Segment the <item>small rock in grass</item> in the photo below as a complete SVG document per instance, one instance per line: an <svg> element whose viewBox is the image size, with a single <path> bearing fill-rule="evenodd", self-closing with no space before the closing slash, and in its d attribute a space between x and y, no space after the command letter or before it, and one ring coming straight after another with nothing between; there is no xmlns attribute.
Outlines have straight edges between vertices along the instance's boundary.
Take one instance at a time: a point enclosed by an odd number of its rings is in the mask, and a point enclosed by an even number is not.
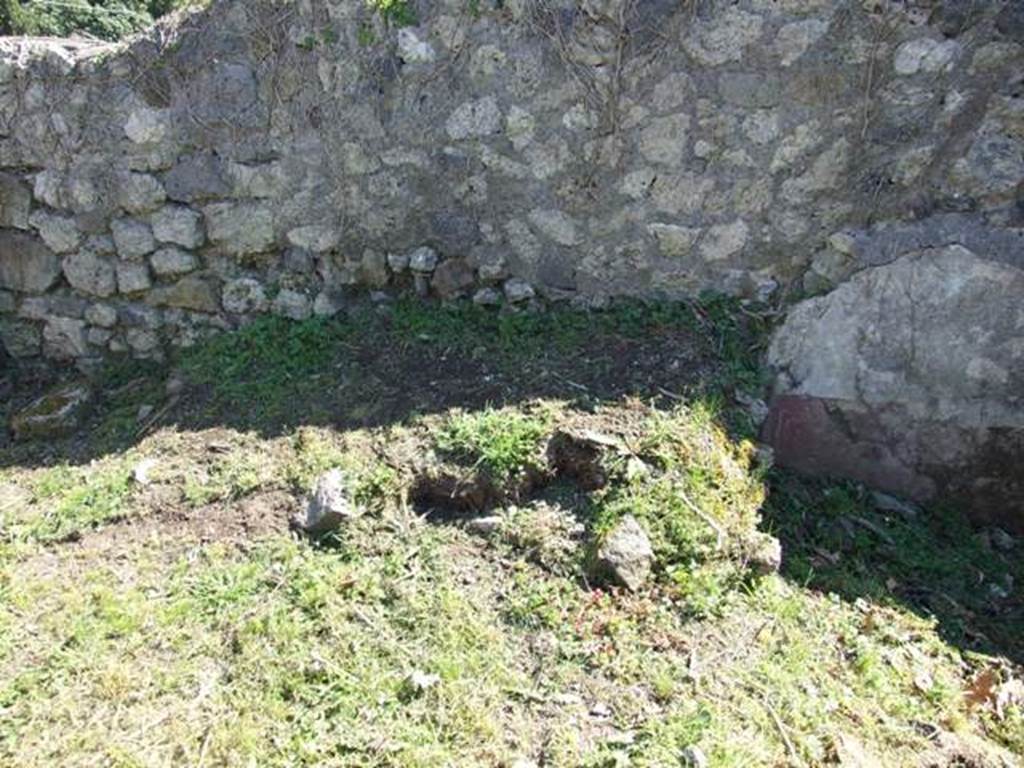
<svg viewBox="0 0 1024 768"><path fill-rule="evenodd" d="M500 530L502 525L502 520L501 516L495 515L479 517L470 519L465 524L466 530L472 533L480 535L489 536L494 534Z"/></svg>
<svg viewBox="0 0 1024 768"><path fill-rule="evenodd" d="M438 675L430 673L426 673L420 670L413 670L406 678L403 682L403 691L406 696L410 698L419 696L428 690L438 685L441 681Z"/></svg>
<svg viewBox="0 0 1024 768"><path fill-rule="evenodd" d="M496 306L501 304L502 296L496 289L488 287L484 287L475 292L472 299L473 303L479 306Z"/></svg>
<svg viewBox="0 0 1024 768"><path fill-rule="evenodd" d="M135 483L141 486L146 486L152 483L152 479L150 473L158 464L157 460L152 458L146 458L137 463L132 471L132 477Z"/></svg>
<svg viewBox="0 0 1024 768"><path fill-rule="evenodd" d="M11 428L16 440L62 436L75 431L80 425L88 411L93 399L93 390L87 383L77 382L60 386L43 395L13 417L11 421Z"/></svg>
<svg viewBox="0 0 1024 768"><path fill-rule="evenodd" d="M319 535L335 530L345 523L361 516L362 510L356 503L351 494L349 482L344 473L339 469L332 469L320 476L317 480L307 508L305 521L302 526L307 533Z"/></svg>
<svg viewBox="0 0 1024 768"><path fill-rule="evenodd" d="M650 575L654 557L654 553L648 536L636 518L631 515L626 515L614 526L601 543L596 554L595 568L598 576L607 578L631 591L635 591L642 587Z"/></svg>
<svg viewBox="0 0 1024 768"><path fill-rule="evenodd" d="M143 422L153 414L155 407L149 404L144 404L139 407L137 413L136 420L139 424Z"/></svg>
<svg viewBox="0 0 1024 768"><path fill-rule="evenodd" d="M628 480L632 481L650 477L652 472L651 467L638 457L634 456L630 456L627 460L625 467L625 475Z"/></svg>
<svg viewBox="0 0 1024 768"><path fill-rule="evenodd" d="M780 541L771 535L758 532L753 535L749 545L749 551L747 561L748 566L755 572L761 575L766 575L778 572L782 563L782 549Z"/></svg>
<svg viewBox="0 0 1024 768"><path fill-rule="evenodd" d="M710 764L708 759L704 752L696 745L691 745L683 749L680 755L681 763L689 768L706 768Z"/></svg>

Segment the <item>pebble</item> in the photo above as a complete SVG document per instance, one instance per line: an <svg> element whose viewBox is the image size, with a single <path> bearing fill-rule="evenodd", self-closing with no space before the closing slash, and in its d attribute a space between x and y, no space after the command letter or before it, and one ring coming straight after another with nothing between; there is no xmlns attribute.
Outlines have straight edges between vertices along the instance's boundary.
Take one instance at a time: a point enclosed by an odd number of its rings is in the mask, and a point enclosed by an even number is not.
<svg viewBox="0 0 1024 768"><path fill-rule="evenodd" d="M135 483L141 486L146 486L152 484L151 472L158 464L157 460L152 458L146 458L137 463L132 470L132 477Z"/></svg>

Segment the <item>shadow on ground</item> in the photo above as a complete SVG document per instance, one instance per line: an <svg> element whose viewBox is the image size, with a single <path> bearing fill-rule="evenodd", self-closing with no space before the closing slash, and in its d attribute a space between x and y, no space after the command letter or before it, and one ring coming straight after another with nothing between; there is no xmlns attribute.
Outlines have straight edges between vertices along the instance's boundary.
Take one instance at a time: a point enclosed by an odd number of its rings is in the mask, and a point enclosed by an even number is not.
<svg viewBox="0 0 1024 768"><path fill-rule="evenodd" d="M181 354L171 364L121 363L102 373L97 407L78 433L61 441L14 443L7 434L0 445L0 468L79 464L130 448L155 430L171 427L182 434L221 427L266 437L287 435L304 426L323 426L343 430L401 425L422 415L525 403L542 398L563 400L582 412L634 397L661 409L696 400L714 403L722 425L736 440L753 437L753 421L741 393L755 393L764 385L757 365L771 317L722 301L688 304L622 304L599 314L566 309L542 313L497 314L470 307L441 307L403 301L387 306L358 305L343 320L294 322L261 320L239 333L219 336ZM1024 662L1024 601L1020 596L1024 567L1019 545L971 528L957 510L932 510L906 514L877 510L869 493L854 484L805 480L779 470L769 476L770 494L764 512L764 526L783 540L783 575L801 585L852 600L905 605L920 615L935 617L942 637L962 650L1001 655L1018 664ZM0 384L5 418L52 381L53 373L10 369Z"/></svg>

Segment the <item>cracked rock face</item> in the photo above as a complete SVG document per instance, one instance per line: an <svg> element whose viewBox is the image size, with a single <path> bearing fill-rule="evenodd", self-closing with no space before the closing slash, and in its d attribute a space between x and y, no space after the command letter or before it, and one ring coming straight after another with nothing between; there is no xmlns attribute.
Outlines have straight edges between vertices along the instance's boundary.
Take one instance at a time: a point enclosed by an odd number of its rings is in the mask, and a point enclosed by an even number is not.
<svg viewBox="0 0 1024 768"><path fill-rule="evenodd" d="M829 294L797 304L772 342L768 361L778 371L775 395L766 429L780 463L808 471L856 478L876 487L920 501L959 498L976 519L1024 530L1024 475L1020 470L1024 447L1024 268L987 259L959 245L910 252L885 265L862 271Z"/></svg>

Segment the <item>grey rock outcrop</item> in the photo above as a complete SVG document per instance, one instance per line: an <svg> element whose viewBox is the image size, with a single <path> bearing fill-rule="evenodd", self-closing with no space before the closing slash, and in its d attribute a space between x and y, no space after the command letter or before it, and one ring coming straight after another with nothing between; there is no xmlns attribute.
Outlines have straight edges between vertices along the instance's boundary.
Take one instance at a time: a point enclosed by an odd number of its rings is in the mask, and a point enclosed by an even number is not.
<svg viewBox="0 0 1024 768"><path fill-rule="evenodd" d="M780 463L811 471L857 478L875 487L916 500L959 499L978 521L1003 522L1020 531L1024 525L1024 480L1019 466L1024 446L1024 270L954 246L906 253L888 264L860 272L828 295L796 305L772 342L768 360L779 373L767 431Z"/></svg>

